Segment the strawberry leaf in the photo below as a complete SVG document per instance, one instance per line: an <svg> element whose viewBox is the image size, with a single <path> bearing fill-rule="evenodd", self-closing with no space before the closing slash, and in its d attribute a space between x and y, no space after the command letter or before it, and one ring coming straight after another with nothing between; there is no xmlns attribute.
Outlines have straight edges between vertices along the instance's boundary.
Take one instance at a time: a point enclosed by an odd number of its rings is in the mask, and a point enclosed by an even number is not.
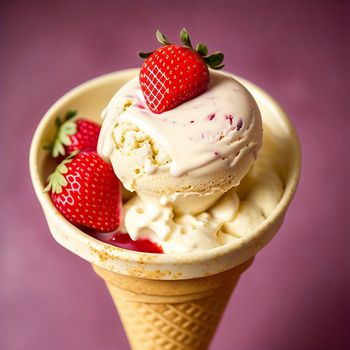
<svg viewBox="0 0 350 350"><path fill-rule="evenodd" d="M184 28L183 28L180 33L180 38L181 40L184 45L190 48L193 48L190 40L189 35L186 29Z"/></svg>
<svg viewBox="0 0 350 350"><path fill-rule="evenodd" d="M62 187L64 187L67 185L67 181L65 177L64 176L68 171L66 164L70 163L79 152L80 151L74 151L56 167L55 171L48 177L48 183L44 190L44 192L48 192L51 190L52 193L58 193L58 194L62 192Z"/></svg>
<svg viewBox="0 0 350 350"><path fill-rule="evenodd" d="M156 36L157 40L164 45L171 45L171 44L162 33L158 30L157 29Z"/></svg>
<svg viewBox="0 0 350 350"><path fill-rule="evenodd" d="M220 66L222 64L224 57L224 56L221 52L217 51L215 52L209 56L207 56L203 57L203 58L208 65L208 66L212 68Z"/></svg>
<svg viewBox="0 0 350 350"><path fill-rule="evenodd" d="M208 51L207 46L201 43L198 43L196 47L196 50L200 56L206 56L208 55Z"/></svg>
<svg viewBox="0 0 350 350"><path fill-rule="evenodd" d="M49 151L54 159L60 155L65 156L65 151L64 146L70 145L71 143L69 136L73 135L77 132L77 128L76 124L72 119L79 113L75 110L70 110L66 112L62 120L58 115L55 120L56 133L53 139L42 146L44 149Z"/></svg>
<svg viewBox="0 0 350 350"><path fill-rule="evenodd" d="M198 43L195 50L203 59L210 68L218 70L224 67L223 61L224 57L223 53L217 51L209 55L208 54L208 49L206 45L202 43ZM183 44L187 47L194 50L192 46L188 32L184 27L180 33L180 38ZM156 35L157 39L161 44L166 45L172 45L162 33L157 29ZM138 55L143 59L147 58L154 52L139 52Z"/></svg>
<svg viewBox="0 0 350 350"><path fill-rule="evenodd" d="M218 70L222 69L225 65L226 64L220 64L222 65L212 66L210 67L211 69Z"/></svg>
<svg viewBox="0 0 350 350"><path fill-rule="evenodd" d="M52 143L46 143L41 147L45 150L51 152L53 145Z"/></svg>
<svg viewBox="0 0 350 350"><path fill-rule="evenodd" d="M59 116L58 115L55 119L55 125L57 129L61 126L62 123Z"/></svg>
<svg viewBox="0 0 350 350"><path fill-rule="evenodd" d="M55 141L52 149L52 153L51 153L54 158L56 158L60 155L63 155L63 157L65 153L63 145L58 141L59 140Z"/></svg>
<svg viewBox="0 0 350 350"><path fill-rule="evenodd" d="M73 118L77 115L77 111L75 110L71 110L67 111L67 112L64 117L64 120L67 121Z"/></svg>
<svg viewBox="0 0 350 350"><path fill-rule="evenodd" d="M149 57L153 52L152 50L152 52L148 52L146 53L142 52L138 52L139 57L143 59L145 59Z"/></svg>
<svg viewBox="0 0 350 350"><path fill-rule="evenodd" d="M65 116L65 121L62 123L59 118L56 121L56 126L58 126L57 131L52 144L52 148L51 155L55 158L60 155L65 156L65 151L64 146L68 146L72 143L69 136L75 135L77 131L77 127L76 122L71 119L76 115L77 111L68 111Z"/></svg>

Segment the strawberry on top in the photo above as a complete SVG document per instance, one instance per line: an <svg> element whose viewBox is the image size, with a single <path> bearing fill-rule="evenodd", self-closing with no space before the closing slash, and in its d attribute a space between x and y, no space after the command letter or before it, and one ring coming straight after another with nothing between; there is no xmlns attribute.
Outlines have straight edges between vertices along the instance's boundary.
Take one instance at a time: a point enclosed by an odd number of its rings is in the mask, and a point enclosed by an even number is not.
<svg viewBox="0 0 350 350"><path fill-rule="evenodd" d="M154 113L158 114L174 108L184 102L194 98L207 90L210 80L208 66L213 69L221 69L224 65L222 64L224 56L221 52L217 51L208 56L208 48L203 44L199 43L194 50L192 46L187 30L182 28L180 35L181 41L185 46L172 45L161 32L157 31L156 36L158 41L164 45L153 52L145 53L139 53L139 57L146 58L141 68L139 78L142 91L147 104L150 110Z"/></svg>

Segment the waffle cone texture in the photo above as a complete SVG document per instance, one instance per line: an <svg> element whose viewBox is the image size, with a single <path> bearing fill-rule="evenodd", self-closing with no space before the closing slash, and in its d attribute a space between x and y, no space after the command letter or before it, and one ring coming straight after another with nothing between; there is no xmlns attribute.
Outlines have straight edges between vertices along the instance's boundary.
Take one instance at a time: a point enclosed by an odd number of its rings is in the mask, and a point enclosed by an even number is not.
<svg viewBox="0 0 350 350"><path fill-rule="evenodd" d="M142 279L118 274L93 265L94 270L105 282L112 297L121 319L132 350L204 350L208 348L219 323L232 292L237 283L242 272L251 264L251 260L230 270L221 273L206 277L184 280L172 280L174 281Z"/></svg>

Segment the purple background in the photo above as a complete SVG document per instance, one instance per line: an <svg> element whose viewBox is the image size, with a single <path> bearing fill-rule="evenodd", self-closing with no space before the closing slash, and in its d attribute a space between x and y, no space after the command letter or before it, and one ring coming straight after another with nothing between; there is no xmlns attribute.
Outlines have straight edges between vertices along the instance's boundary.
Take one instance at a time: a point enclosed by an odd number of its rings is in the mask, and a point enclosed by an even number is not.
<svg viewBox="0 0 350 350"><path fill-rule="evenodd" d="M8 350L21 349L128 349L127 341L107 290L86 262L62 248L51 237L31 186L28 169L28 154L31 138L39 120L52 103L64 93L84 81L107 72L141 65L135 52L155 48L154 32L158 27L172 40L176 40L181 26L187 26L193 42L204 41L212 51L220 48L226 55L226 69L253 81L267 90L281 103L290 115L300 135L303 152L303 170L299 189L282 228L277 236L257 257L255 263L242 279L231 301L212 345L212 349L285 349L346 349L349 342L350 289L349 276L349 191L345 181L349 181L349 95L344 84L349 76L349 5L344 1L188 1L82 1L78 4L62 1L0 1L0 109L1 171L0 192L0 348Z"/></svg>

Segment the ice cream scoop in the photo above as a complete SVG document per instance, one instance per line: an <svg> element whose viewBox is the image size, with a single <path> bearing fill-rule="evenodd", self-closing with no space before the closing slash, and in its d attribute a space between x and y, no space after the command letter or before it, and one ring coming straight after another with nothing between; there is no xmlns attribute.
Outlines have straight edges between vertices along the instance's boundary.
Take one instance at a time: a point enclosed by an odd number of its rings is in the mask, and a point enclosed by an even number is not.
<svg viewBox="0 0 350 350"><path fill-rule="evenodd" d="M169 202L181 201L181 205L176 207L181 211L186 210L193 213L202 211L216 201L218 197L240 182L254 161L262 143L262 127L259 109L250 93L237 81L230 76L220 72L211 72L211 84L208 90L196 98L186 102L174 109L160 114L154 114L146 106L137 77L128 82L117 92L103 112L103 123L98 145L98 153L112 162L117 176L128 190L135 191L140 195L155 196ZM197 201L199 195L202 201Z"/></svg>
<svg viewBox="0 0 350 350"><path fill-rule="evenodd" d="M98 145L98 153L111 162L118 177L129 191L136 191L137 195L124 205L124 219L121 229L129 233L132 239L146 238L154 241L161 245L165 252L187 252L214 248L235 239L235 235L244 231L240 226L232 230L231 223L239 211L240 199L232 188L238 185L255 160L262 144L262 123L259 108L248 90L231 76L220 72L211 72L211 83L207 91L171 110L156 115L147 107L137 77L125 84L115 95L102 113L103 123ZM264 216L249 203L242 206L248 208L246 212L254 225L262 221ZM282 193L281 189L278 194L280 199ZM229 214L217 214L221 211ZM253 227L248 223L248 230Z"/></svg>

